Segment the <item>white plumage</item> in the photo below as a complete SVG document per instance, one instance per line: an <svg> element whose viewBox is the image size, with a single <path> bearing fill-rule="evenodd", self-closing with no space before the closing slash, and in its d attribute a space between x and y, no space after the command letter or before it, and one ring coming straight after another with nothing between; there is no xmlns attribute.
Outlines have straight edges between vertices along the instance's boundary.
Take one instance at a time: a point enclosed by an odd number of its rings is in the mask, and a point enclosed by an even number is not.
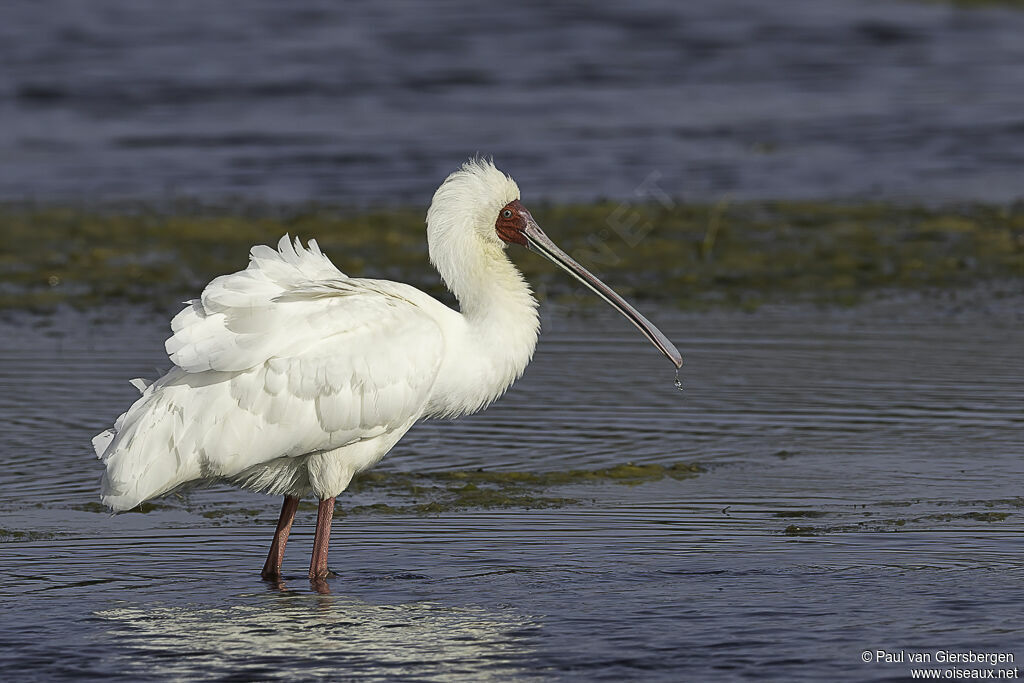
<svg viewBox="0 0 1024 683"><path fill-rule="evenodd" d="M263 245L252 248L248 269L216 278L173 319L166 349L174 368L144 389L141 398L108 430L93 440L106 469L102 485L102 502L123 511L189 482L227 480L246 488L270 493L331 498L344 491L353 475L377 462L420 417L452 416L476 410L498 397L522 372L535 347L538 325L535 303L525 283L504 255L501 240L466 229L466 218L458 211L465 203L490 205L492 215L519 193L514 183L486 162L472 162L440 188L430 213L429 233L441 239L442 268L452 289L476 304L467 319L413 287L397 282L346 277L321 252L313 239L307 249L283 236L276 250ZM505 318L522 330L514 353L509 351L506 340L483 329L493 317ZM477 281L501 274L515 290L496 304L484 300L497 284ZM487 269L465 262L465 256L482 249L505 262Z"/></svg>
<svg viewBox="0 0 1024 683"><path fill-rule="evenodd" d="M287 496L281 522L285 541L290 523L288 501L314 492L321 501L330 501L347 487L353 475L379 461L418 419L474 413L496 399L522 374L534 351L539 327L537 305L526 282L504 253L508 243L522 244L553 259L618 308L673 360L679 353L646 320L553 245L519 203L519 187L488 161L471 160L447 179L436 192L426 218L430 259L460 303L458 313L411 286L396 282L348 277L338 270L311 239L307 247L285 235L276 248L253 246L248 269L216 278L173 319L165 349L174 367L151 384L133 380L143 394L109 429L93 438L94 447L103 464L102 501L115 510L125 510L181 486L198 482L226 481L248 489ZM310 577L325 575L330 509L320 563L315 554ZM284 541L276 537L264 576L277 576L272 560L278 549L278 569Z"/></svg>

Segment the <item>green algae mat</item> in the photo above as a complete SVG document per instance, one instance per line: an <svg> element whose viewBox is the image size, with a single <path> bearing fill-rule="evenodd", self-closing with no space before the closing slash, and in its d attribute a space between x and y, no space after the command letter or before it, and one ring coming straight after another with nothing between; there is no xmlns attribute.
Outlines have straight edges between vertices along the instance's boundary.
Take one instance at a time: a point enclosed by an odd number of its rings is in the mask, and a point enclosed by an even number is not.
<svg viewBox="0 0 1024 683"><path fill-rule="evenodd" d="M790 298L845 304L856 303L864 294L889 288L953 287L1024 277L1024 206L976 205L936 208L889 205L780 202L706 205L630 206L612 203L532 207L541 226L565 249L627 296L689 308L724 305L755 308L765 301ZM0 308L48 309L64 303L84 309L106 303L145 302L162 309L197 294L212 277L246 267L248 247L257 243L274 244L282 234L315 239L336 264L349 275L403 280L439 295L440 280L428 263L422 210L394 210L360 213L318 207L226 210L188 207L159 211L136 207L93 210L9 205L0 210ZM513 257L542 297L557 301L580 296L573 283L542 260L513 249Z"/></svg>

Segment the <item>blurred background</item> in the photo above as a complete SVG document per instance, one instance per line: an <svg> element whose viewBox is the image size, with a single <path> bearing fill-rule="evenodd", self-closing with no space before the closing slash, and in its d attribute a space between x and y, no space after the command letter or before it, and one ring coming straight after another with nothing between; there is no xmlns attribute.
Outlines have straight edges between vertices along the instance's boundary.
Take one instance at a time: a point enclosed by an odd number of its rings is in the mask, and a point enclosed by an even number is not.
<svg viewBox="0 0 1024 683"><path fill-rule="evenodd" d="M459 0L434 3L252 0L241 4L177 0L3 2L0 19L0 199L73 202L182 198L290 203L314 200L349 205L425 205L440 180L471 153L490 155L518 179L527 197L554 200L628 199L653 170L668 194L690 200L793 198L1010 201L1024 193L1024 19L1011 3L969 3L815 0L593 3L518 3L500 6Z"/></svg>

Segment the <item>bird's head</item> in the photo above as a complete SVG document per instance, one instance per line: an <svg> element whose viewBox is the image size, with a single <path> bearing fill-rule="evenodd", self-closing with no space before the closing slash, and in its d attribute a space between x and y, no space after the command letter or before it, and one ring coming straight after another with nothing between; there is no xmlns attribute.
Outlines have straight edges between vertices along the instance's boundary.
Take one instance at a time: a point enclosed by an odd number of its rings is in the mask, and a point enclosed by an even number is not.
<svg viewBox="0 0 1024 683"><path fill-rule="evenodd" d="M683 365L680 353L667 337L626 301L557 246L541 229L530 213L517 198L509 202L498 211L494 226L495 235L506 244L517 244L543 256L576 279L617 310L631 322L678 368Z"/></svg>
<svg viewBox="0 0 1024 683"><path fill-rule="evenodd" d="M456 276L452 271L451 257L465 247L466 241L475 242L485 251L501 249L511 244L519 245L543 256L575 278L626 317L678 368L682 366L681 354L667 337L626 301L563 251L543 232L529 211L521 202L519 189L514 180L496 168L490 160L472 159L447 178L435 194L427 216L428 237L431 259L450 285Z"/></svg>
<svg viewBox="0 0 1024 683"><path fill-rule="evenodd" d="M428 239L431 244L443 248L436 250L439 256L442 251L452 251L459 246L465 248L471 244L493 249L504 249L504 244L495 231L495 218L502 207L520 198L520 191L515 181L494 166L491 160L473 157L448 177L435 193L427 215Z"/></svg>

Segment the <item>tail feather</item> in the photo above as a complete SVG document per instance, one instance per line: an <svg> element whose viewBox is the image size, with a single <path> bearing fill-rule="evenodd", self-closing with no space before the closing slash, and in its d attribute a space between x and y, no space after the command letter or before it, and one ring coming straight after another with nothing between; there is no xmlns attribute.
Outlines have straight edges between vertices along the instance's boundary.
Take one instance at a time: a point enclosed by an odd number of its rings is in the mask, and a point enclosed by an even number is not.
<svg viewBox="0 0 1024 683"><path fill-rule="evenodd" d="M95 436L92 443L97 455L106 467L101 483L101 499L104 504L116 511L128 510L151 498L161 495L198 476L198 458L183 459L175 444L174 433L182 421L180 411L174 410L172 398L154 390L154 385L140 380L133 380L133 384L142 391L142 395L129 410L116 421L114 427ZM157 382L172 375L173 371Z"/></svg>
<svg viewBox="0 0 1024 683"><path fill-rule="evenodd" d="M116 431L113 429L108 429L94 436L92 440L92 444L98 458L102 459L104 454L116 435Z"/></svg>
<svg viewBox="0 0 1024 683"><path fill-rule="evenodd" d="M326 440L319 426L315 403L294 398L275 414L271 404L276 397L265 390L267 379L263 372L227 373L212 371L194 374L176 367L150 385L142 381L133 382L143 393L112 428L95 436L92 444L105 469L101 485L101 500L114 511L123 511L188 484L238 479L245 488L294 491L306 486L304 477L289 471L302 465L295 457L313 451ZM343 429L333 434L340 446L358 438ZM281 461L260 474L256 471L278 457ZM274 421L283 415L289 415L287 426ZM309 435L306 440L296 439L295 435Z"/></svg>

